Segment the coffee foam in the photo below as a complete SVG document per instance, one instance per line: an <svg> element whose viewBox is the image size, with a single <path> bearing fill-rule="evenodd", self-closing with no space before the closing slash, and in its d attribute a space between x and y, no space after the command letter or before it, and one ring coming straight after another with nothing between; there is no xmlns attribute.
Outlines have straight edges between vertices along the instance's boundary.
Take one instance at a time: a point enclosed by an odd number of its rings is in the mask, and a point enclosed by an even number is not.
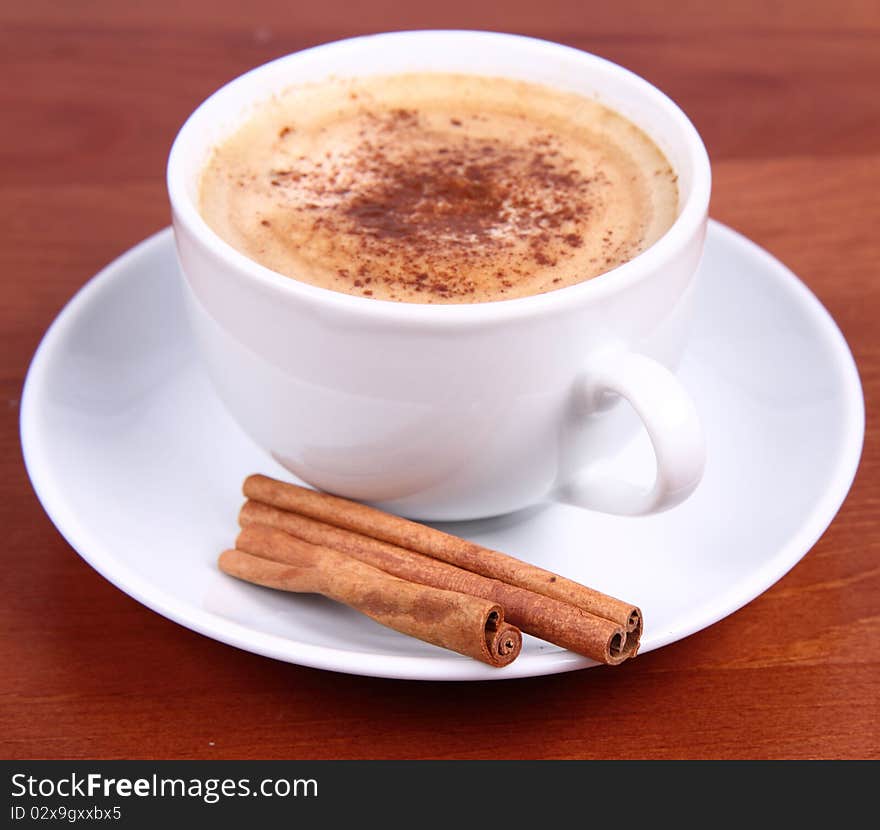
<svg viewBox="0 0 880 830"><path fill-rule="evenodd" d="M342 80L291 88L262 105L239 130L215 148L200 181L200 213L219 236L250 258L284 275L332 290L379 299L421 303L470 303L502 300L545 292L588 280L636 256L664 233L676 218L678 195L675 174L657 146L631 122L593 100L530 83L477 76L425 73Z"/></svg>

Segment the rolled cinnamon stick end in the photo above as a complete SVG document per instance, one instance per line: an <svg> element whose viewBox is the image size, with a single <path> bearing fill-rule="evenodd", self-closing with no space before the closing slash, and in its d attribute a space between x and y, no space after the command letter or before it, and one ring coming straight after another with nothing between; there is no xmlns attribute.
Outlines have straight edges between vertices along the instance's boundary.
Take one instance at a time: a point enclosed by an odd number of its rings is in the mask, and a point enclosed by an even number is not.
<svg viewBox="0 0 880 830"><path fill-rule="evenodd" d="M247 498L430 556L469 571L573 605L591 614L614 622L623 628L629 641L638 644L642 633L643 621L640 609L633 605L503 553L363 504L256 474L247 477L243 485L243 493Z"/></svg>
<svg viewBox="0 0 880 830"><path fill-rule="evenodd" d="M298 540L339 550L365 563L406 580L435 587L474 595L496 602L504 608L506 619L524 632L605 664L615 665L635 655L639 646L639 634L626 632L621 625L589 613L578 607L537 593L471 572L431 557L294 513L249 500L242 507L239 516L240 526L265 525L280 529Z"/></svg>
<svg viewBox="0 0 880 830"><path fill-rule="evenodd" d="M318 593L349 606L390 628L498 667L509 665L520 654L522 642L520 630L505 621L503 609L496 603L477 597L409 582L367 565L343 553L302 542L277 529L256 525L243 529L236 542L237 550L222 552L217 565L226 573L253 583L285 591Z"/></svg>

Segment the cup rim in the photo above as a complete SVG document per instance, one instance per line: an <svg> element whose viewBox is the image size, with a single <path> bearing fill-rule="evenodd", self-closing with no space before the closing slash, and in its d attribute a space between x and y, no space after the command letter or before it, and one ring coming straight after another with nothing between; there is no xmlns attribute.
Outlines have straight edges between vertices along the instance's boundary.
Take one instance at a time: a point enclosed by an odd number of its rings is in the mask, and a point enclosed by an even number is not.
<svg viewBox="0 0 880 830"><path fill-rule="evenodd" d="M273 293L374 320L444 326L477 322L489 323L554 312L565 306L596 300L622 290L644 279L688 244L707 219L711 185L711 170L708 155L700 135L684 111L660 89L627 68L592 53L544 39L508 33L465 29L428 29L377 33L332 41L284 55L256 67L227 82L199 104L182 125L173 142L167 162L166 181L176 232L178 224L231 268ZM426 36L432 37L501 39L555 52L562 51L587 64L593 64L615 73L650 96L664 111L679 122L686 151L693 166L692 186L681 210L670 228L642 253L606 272L576 284L529 296L476 303L414 303L363 297L316 286L284 275L254 261L225 241L206 223L186 190L186 171L182 162L183 149L202 113L231 90L283 64L323 50L356 48L364 42L392 39L415 39Z"/></svg>

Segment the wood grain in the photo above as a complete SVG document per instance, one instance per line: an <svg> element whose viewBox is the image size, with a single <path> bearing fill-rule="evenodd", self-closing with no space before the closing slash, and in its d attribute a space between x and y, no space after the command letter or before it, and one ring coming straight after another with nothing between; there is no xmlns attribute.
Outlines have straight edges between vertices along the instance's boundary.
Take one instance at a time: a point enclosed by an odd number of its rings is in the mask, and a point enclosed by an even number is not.
<svg viewBox="0 0 880 830"><path fill-rule="evenodd" d="M206 2L137 4L83 1L75 4L36 2L0 5L0 52L3 56L0 222L3 291L0 366L2 399L0 513L12 564L1 570L0 751L7 758L627 758L880 758L880 452L877 413L880 402L880 294L877 195L880 190L880 7L874 2L829 3L565 2L419 2ZM305 46L358 33L420 27L486 28L520 32L562 41L621 62L665 89L689 113L706 140L715 171L712 213L770 250L802 277L834 315L856 355L865 390L868 428L861 470L841 512L811 553L777 584L736 614L682 641L618 667L498 684L448 684L389 681L334 674L275 662L216 643L154 614L104 581L67 546L42 511L28 484L18 444L18 402L26 368L41 335L67 299L102 265L169 221L163 176L169 143L188 112L213 89L251 66ZM786 632L780 645L767 632ZM498 708L499 690L511 703Z"/></svg>

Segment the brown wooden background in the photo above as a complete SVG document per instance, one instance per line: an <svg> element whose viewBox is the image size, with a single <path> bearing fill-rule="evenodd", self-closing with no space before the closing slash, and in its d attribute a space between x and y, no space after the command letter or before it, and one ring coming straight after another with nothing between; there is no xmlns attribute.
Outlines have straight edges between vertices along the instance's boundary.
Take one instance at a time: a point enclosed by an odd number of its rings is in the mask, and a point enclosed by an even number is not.
<svg viewBox="0 0 880 830"><path fill-rule="evenodd" d="M0 752L6 758L361 758L880 757L880 446L876 412L880 390L880 197L880 6L875 2L564 2L560 0L297 2L50 2L0 3L0 167L0 226L2 437L0 520L6 539L0 579ZM18 403L26 367L46 327L73 292L108 261L169 221L163 169L172 137L190 110L219 85L254 65L309 45L371 31L430 27L498 29L546 37L595 52L626 65L667 91L690 114L706 141L715 169L712 214L768 248L806 281L836 318L853 349L865 387L869 427L862 464L849 500L820 542L792 572L746 608L701 633L620 667L496 684L434 684L359 678L278 663L214 642L156 615L105 582L66 545L44 514L27 482L18 441Z"/></svg>

